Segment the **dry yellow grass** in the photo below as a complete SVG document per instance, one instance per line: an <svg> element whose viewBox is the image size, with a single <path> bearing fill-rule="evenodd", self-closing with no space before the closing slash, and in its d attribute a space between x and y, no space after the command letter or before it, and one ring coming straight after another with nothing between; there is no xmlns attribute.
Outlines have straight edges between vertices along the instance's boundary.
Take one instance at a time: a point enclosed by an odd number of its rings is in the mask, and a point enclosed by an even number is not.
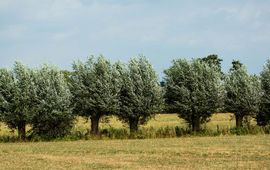
<svg viewBox="0 0 270 170"><path fill-rule="evenodd" d="M258 135L256 136L230 136L208 137L190 137L178 138L156 139L134 140L95 140L67 142L9 143L0 143L0 169L268 169L270 166L270 135ZM173 127L177 126L186 127L186 123L175 114L167 115L158 115L142 127L149 127L158 128L166 126ZM208 128L213 129L217 128L217 124L221 128L227 128L234 127L235 123L231 114L214 114L210 122L205 125ZM106 128L110 127L119 128L128 128L113 116L107 124L102 119L101 128ZM74 129L82 131L87 131L89 124L85 119L79 117ZM0 124L0 135L15 135L17 132L11 132L4 124Z"/></svg>
<svg viewBox="0 0 270 170"><path fill-rule="evenodd" d="M184 120L179 118L176 114L157 114L154 118L150 120L147 124L142 126L147 128L148 127L159 128L168 126L171 127L179 126L180 127L187 127L187 125ZM223 113L221 114L215 114L211 117L211 121L205 124L206 128L216 130L218 125L220 129L226 128L230 128L235 127L235 122L233 114L227 113ZM110 118L109 116L109 121L104 120L106 119L101 120L100 128L107 128L111 127L118 128L127 128L127 124L124 124L115 117L111 116ZM73 129L74 131L78 130L86 133L89 128L90 125L88 120L81 117L78 117ZM0 136L5 135L16 135L16 131L12 131L7 128L3 123L0 123ZM252 121L253 125L256 122Z"/></svg>
<svg viewBox="0 0 270 170"><path fill-rule="evenodd" d="M182 119L179 118L177 114L158 114L153 118L146 124L141 127L148 127L159 128L168 126L170 127L174 127L178 126L183 128L188 126L186 122ZM204 125L201 126L205 126L210 129L216 129L218 125L220 129L221 128L231 128L235 127L235 120L233 114L229 113L220 113L216 114L213 114L210 121ZM127 128L127 124L124 124L115 117L111 116L109 119L109 122L101 121L101 123L100 127L103 128L113 127L116 128ZM80 129L88 129L89 127L89 121L86 120L80 117L79 117L77 122L75 126ZM254 121L252 121L252 124L254 124Z"/></svg>
<svg viewBox="0 0 270 170"><path fill-rule="evenodd" d="M27 143L4 143L0 144L0 169L268 169L270 166L270 135L259 135L257 136L234 136L212 137L191 137L185 138L163 139L129 140L96 140L68 142L49 142Z"/></svg>
<svg viewBox="0 0 270 170"><path fill-rule="evenodd" d="M167 126L172 127L178 126L182 127L186 127L187 125L184 120L179 118L177 114L158 114L153 118L145 125L142 127L151 127L158 128ZM210 126L210 128L214 126L219 125L222 127L234 127L235 125L235 121L233 115L234 114L226 113L221 113L219 114L213 114L211 121L206 124ZM115 117L111 116L109 119L109 122L101 121L101 127L104 128L112 127L117 128L123 128L128 126L124 124ZM86 120L80 117L79 119L78 117L78 124L80 125L84 124L84 127L88 127L90 123Z"/></svg>

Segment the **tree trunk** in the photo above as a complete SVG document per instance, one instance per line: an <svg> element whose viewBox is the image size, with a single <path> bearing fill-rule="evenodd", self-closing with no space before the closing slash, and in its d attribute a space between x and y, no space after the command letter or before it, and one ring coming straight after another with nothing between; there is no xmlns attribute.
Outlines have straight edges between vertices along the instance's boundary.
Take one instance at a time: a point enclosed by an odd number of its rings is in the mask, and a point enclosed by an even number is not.
<svg viewBox="0 0 270 170"><path fill-rule="evenodd" d="M92 116L90 117L91 123L91 129L90 133L93 135L98 135L99 133L99 123L100 117L98 116Z"/></svg>
<svg viewBox="0 0 270 170"><path fill-rule="evenodd" d="M131 135L135 134L138 130L138 122L140 122L136 119L130 119L129 121L130 133Z"/></svg>
<svg viewBox="0 0 270 170"><path fill-rule="evenodd" d="M198 118L194 118L194 120L192 120L192 130L193 132L197 132L201 130L201 128L200 119Z"/></svg>
<svg viewBox="0 0 270 170"><path fill-rule="evenodd" d="M243 116L239 114L237 114L235 115L236 123L236 128L244 127L243 126Z"/></svg>
<svg viewBox="0 0 270 170"><path fill-rule="evenodd" d="M25 141L26 137L26 124L23 120L22 122L19 122L18 127L18 137L20 141Z"/></svg>

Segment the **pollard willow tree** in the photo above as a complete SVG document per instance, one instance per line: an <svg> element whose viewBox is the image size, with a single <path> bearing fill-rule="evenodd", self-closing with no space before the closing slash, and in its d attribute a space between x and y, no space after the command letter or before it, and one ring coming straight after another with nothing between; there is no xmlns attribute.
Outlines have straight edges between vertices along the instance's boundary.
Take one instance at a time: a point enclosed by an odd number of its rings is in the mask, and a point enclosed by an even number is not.
<svg viewBox="0 0 270 170"><path fill-rule="evenodd" d="M270 125L270 60L267 60L267 62L265 66L264 67L263 71L261 73L261 81L262 95L260 104L259 111L256 116L257 122L257 124L261 126Z"/></svg>
<svg viewBox="0 0 270 170"><path fill-rule="evenodd" d="M93 55L85 63L81 62L77 62L73 64L74 73L71 77L71 83L72 81L71 89L73 96L74 109L74 113L82 116L89 117L91 121L91 134L96 135L99 133L99 122L102 117L108 115L115 113L118 109L119 105L119 81L119 74L117 70L117 66L112 64L102 56L95 59Z"/></svg>
<svg viewBox="0 0 270 170"><path fill-rule="evenodd" d="M232 63L232 67L229 72L225 79L225 89L226 93L225 98L225 111L234 113L236 121L236 127L238 128L243 126L243 120L245 116L253 116L258 112L259 108L260 99L261 93L260 81L258 77L254 75L249 75L244 65L238 61L233 61Z"/></svg>
<svg viewBox="0 0 270 170"><path fill-rule="evenodd" d="M46 138L51 138L62 137L70 132L73 124L74 116L72 112L71 103L72 95L70 91L66 80L64 76L57 68L50 66L44 65L43 67L35 71L34 81L35 83L35 92L36 94L34 99L35 103L34 111L31 117L31 122L33 135L37 135Z"/></svg>
<svg viewBox="0 0 270 170"><path fill-rule="evenodd" d="M122 84L120 92L120 108L117 114L121 121L128 124L130 129L130 133L133 134L138 131L138 126L144 124L158 112L161 111L162 101L162 93L161 88L159 84L157 76L152 66L144 56L139 56L141 57L131 59L127 67L122 66L120 70L121 76L121 84Z"/></svg>
<svg viewBox="0 0 270 170"><path fill-rule="evenodd" d="M5 69L0 69L0 106L1 120L7 124L9 128L18 130L18 136L20 140L25 140L26 136L26 124L30 122L30 118L33 111L34 105L35 107L34 100L35 94L33 80L33 73L30 69L18 62L16 62L13 71L9 71Z"/></svg>
<svg viewBox="0 0 270 170"><path fill-rule="evenodd" d="M179 117L182 118L189 124L193 131L197 131L201 130L201 124L207 122L211 116L215 111L221 107L222 103L222 89L221 74L218 68L214 65L210 65L200 59L193 59L192 61L188 61L184 59L173 60L172 66L169 69L165 70L165 96L166 108L168 112L174 113L178 113Z"/></svg>

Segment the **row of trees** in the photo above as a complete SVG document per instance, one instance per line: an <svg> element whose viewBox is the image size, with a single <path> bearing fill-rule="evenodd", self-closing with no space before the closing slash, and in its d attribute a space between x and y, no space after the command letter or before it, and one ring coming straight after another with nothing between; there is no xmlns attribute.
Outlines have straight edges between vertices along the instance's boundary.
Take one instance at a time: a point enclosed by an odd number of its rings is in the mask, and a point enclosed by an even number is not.
<svg viewBox="0 0 270 170"><path fill-rule="evenodd" d="M44 65L42 68L34 70L27 67L18 62L16 62L13 70L0 69L0 112L1 120L7 124L12 129L17 129L18 133L19 139L24 140L26 136L26 125L28 124L32 125L31 134L35 135L55 137L62 136L67 133L71 129L74 118L72 111L71 103L72 95L63 75L56 68Z"/></svg>
<svg viewBox="0 0 270 170"><path fill-rule="evenodd" d="M270 81L267 80L268 75L270 79L270 62L268 61L262 74L261 79L255 75L249 75L245 67L238 61L232 61L232 67L226 75L221 70L221 59L219 59L217 55L211 55L201 59L195 59L191 61L188 61L184 59L174 60L172 66L167 70L165 70L165 102L167 106L168 112L172 112L179 113L179 116L187 121L192 128L193 131L197 131L201 129L201 124L207 122L214 112L229 112L234 113L236 121L236 127L243 127L243 120L245 116L257 116L258 125L264 125L269 124L269 116L270 112L261 110L262 108L270 108L269 101L264 101L270 97L270 93L266 89L270 87ZM261 81L268 86L261 86ZM264 96L264 100L260 97Z"/></svg>
<svg viewBox="0 0 270 170"><path fill-rule="evenodd" d="M103 116L112 115L118 116L120 120L129 125L131 133L138 130L138 125L146 122L157 112L161 111L162 97L162 93L156 73L145 57L131 59L127 65L119 63L112 64L102 56L96 59L92 57L85 63L79 62L73 64L74 72L68 78L71 85L71 90L73 95L74 113L83 116L90 117L91 121L91 134L98 134L99 121Z"/></svg>
<svg viewBox="0 0 270 170"><path fill-rule="evenodd" d="M97 58L91 57L85 62L74 62L72 72L64 71L60 71L53 67L44 66L40 69L31 69L20 63L16 62L13 70L0 69L0 115L1 121L5 122L10 128L18 130L18 135L21 140L24 140L26 136L26 124L31 125L30 134L39 136L52 138L64 136L69 132L73 124L75 116L78 115L90 118L91 122L91 133L95 135L99 134L99 122L102 117L110 115L116 115L125 123L129 124L131 133L138 131L138 124L143 124L159 111L162 104L162 92L155 71L145 57L133 58L127 65L120 62L113 64L102 56Z"/></svg>
<svg viewBox="0 0 270 170"><path fill-rule="evenodd" d="M176 113L188 123L193 131L201 130L201 124L209 121L212 114L216 112L231 112L235 114L237 128L241 127L245 116L253 116L257 118L258 125L265 125L270 124L270 61L267 62L261 76L249 75L244 65L237 61L232 61L232 67L227 75L221 71L221 60L216 54L203 58L188 60L182 59L174 60L171 67L164 71L165 75L163 83L159 83L157 76L152 66L145 57L132 58L127 64L118 62L112 63L102 56L96 58L92 56L85 62L80 61L73 63L73 71L61 71L54 67L45 65L38 69L31 69L16 61L13 70L0 69L0 119L13 129L18 129L19 138L24 140L26 136L26 125L31 125L30 134L53 138L63 136L70 132L77 114L91 119L90 132L96 136L99 132L99 122L102 117L115 114L120 120L129 125L131 134L138 130L138 126L145 123L157 113L163 111L170 113Z"/></svg>

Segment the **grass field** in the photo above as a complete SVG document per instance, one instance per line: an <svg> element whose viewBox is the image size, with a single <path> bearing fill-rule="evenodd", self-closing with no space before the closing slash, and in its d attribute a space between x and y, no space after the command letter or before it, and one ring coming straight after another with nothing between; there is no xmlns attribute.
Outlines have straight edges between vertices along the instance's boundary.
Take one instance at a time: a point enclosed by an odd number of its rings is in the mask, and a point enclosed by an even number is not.
<svg viewBox="0 0 270 170"><path fill-rule="evenodd" d="M0 144L0 169L268 169L270 166L270 135L258 135L256 136L234 136L212 137L191 137L181 138L159 139L131 140L99 140L59 142L16 143L4 143Z"/></svg>
<svg viewBox="0 0 270 170"><path fill-rule="evenodd" d="M0 143L0 169L269 169L270 165L270 135L258 135L236 136L232 135L222 136L212 137L199 137L195 136L178 138L150 139L136 140L87 140L69 141L47 142L9 143ZM158 115L141 128L152 128L173 127L177 126L182 127L187 127L186 123L174 114L170 115ZM204 125L207 129L216 129L217 125L221 128L231 128L236 125L231 114L214 114L210 122ZM102 121L101 128L128 128L114 117L111 117L109 122ZM87 131L89 124L86 119L78 118L73 130ZM12 132L3 124L0 125L0 135L16 135L16 131Z"/></svg>
<svg viewBox="0 0 270 170"><path fill-rule="evenodd" d="M188 126L183 119L181 119L176 115L178 114L157 114L154 118L149 121L146 125L141 126L141 127L145 128L149 128L151 127L156 128L167 127L165 126L172 127L178 126L184 128ZM202 126L205 126L210 129L216 129L217 125L221 128L230 128L235 127L235 121L233 115L234 114L227 113L223 114L214 114L209 122ZM107 128L111 127L118 128L127 128L127 125L124 124L115 117L111 117L110 116L109 121L110 122L102 121L100 127L103 128ZM89 122L86 120L82 118L78 118L77 122L75 125L74 129L79 130L85 130L89 128Z"/></svg>

